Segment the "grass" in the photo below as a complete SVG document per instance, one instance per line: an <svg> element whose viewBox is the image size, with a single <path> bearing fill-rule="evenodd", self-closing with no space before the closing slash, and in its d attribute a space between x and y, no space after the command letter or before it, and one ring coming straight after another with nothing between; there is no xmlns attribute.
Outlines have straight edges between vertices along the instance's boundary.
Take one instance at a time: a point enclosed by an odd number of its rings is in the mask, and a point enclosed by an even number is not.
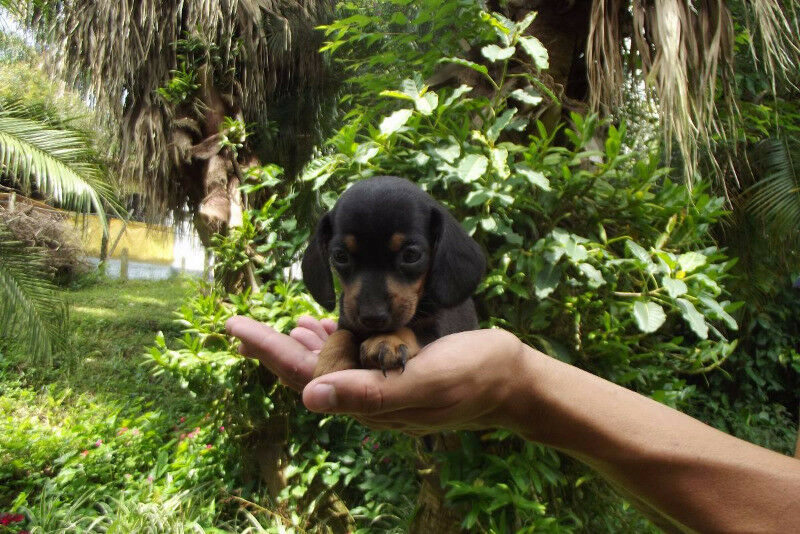
<svg viewBox="0 0 800 534"><path fill-rule="evenodd" d="M143 365L142 352L153 343L156 333L161 330L168 340L180 334L173 313L192 291L192 282L178 278L164 281L105 281L67 293L71 305L70 327L51 367L37 366L9 340L0 341L0 514L22 510L26 512L25 528L34 531L68 531L71 523L78 530L88 529L88 514L108 517L111 507L119 517L120 502L157 508L181 495L183 501L191 500L177 481L181 472L191 479L191 470L178 468L191 464L207 449L212 424L204 414L205 399L195 399L168 373L156 377ZM190 444L187 434L198 442ZM173 512L186 509L172 506Z"/></svg>

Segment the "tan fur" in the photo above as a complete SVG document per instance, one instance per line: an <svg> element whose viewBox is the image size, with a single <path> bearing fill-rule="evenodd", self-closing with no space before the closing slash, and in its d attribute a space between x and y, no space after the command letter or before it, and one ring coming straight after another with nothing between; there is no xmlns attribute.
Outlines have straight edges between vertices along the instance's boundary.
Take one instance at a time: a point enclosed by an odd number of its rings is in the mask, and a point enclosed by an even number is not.
<svg viewBox="0 0 800 534"><path fill-rule="evenodd" d="M399 251L405 241L406 237L405 234L397 232L393 234L389 240L388 245L389 250L395 253Z"/></svg>
<svg viewBox="0 0 800 534"><path fill-rule="evenodd" d="M345 246L350 253L356 253L358 249L357 243L355 237L351 234L349 234L344 237L344 242Z"/></svg>
<svg viewBox="0 0 800 534"><path fill-rule="evenodd" d="M376 335L362 342L359 353L361 366L365 368L388 369L404 366L403 357L406 362L418 354L419 346L416 336L409 328L403 327L392 333ZM381 363L381 354L383 354L383 360Z"/></svg>
<svg viewBox="0 0 800 534"><path fill-rule="evenodd" d="M352 320L354 320L358 313L358 299L360 294L362 282L360 278L356 278L349 284L342 283L342 308L341 313L346 317Z"/></svg>
<svg viewBox="0 0 800 534"><path fill-rule="evenodd" d="M358 349L355 337L350 331L342 329L336 331L328 337L320 352L318 361L314 371L314 378L330 373L342 370L356 368L358 360Z"/></svg>
<svg viewBox="0 0 800 534"><path fill-rule="evenodd" d="M390 297L392 316L402 324L406 324L415 314L418 302L422 294L424 287L424 276L410 284L399 281L390 276L387 279L387 289Z"/></svg>

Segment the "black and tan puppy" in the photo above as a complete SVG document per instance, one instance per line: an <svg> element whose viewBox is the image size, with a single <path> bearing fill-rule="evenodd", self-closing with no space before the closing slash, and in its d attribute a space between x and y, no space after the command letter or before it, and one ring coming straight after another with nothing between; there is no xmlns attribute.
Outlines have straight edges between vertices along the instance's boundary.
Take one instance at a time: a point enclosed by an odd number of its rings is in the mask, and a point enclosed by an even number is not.
<svg viewBox="0 0 800 534"><path fill-rule="evenodd" d="M411 182L397 177L377 177L356 183L341 196L333 209L321 218L302 261L304 282L314 298L328 310L333 310L336 302L331 265L341 281L339 329L329 337L320 353L315 376L357 367L389 369L405 366L407 360L415 356L421 347L444 335L477 328L477 319L471 295L479 283L485 268L485 260L480 248L446 209Z"/></svg>

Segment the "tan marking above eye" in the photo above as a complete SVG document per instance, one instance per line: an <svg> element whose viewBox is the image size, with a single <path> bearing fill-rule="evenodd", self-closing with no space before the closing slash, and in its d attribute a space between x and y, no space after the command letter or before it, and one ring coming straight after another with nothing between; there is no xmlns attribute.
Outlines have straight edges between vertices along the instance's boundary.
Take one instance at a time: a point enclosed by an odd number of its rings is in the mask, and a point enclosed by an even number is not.
<svg viewBox="0 0 800 534"><path fill-rule="evenodd" d="M398 252L404 243L406 238L405 234L397 232L390 237L388 245L389 249L393 252Z"/></svg>
<svg viewBox="0 0 800 534"><path fill-rule="evenodd" d="M351 253L356 253L358 248L356 240L354 235L349 234L344 237L344 243L347 249Z"/></svg>

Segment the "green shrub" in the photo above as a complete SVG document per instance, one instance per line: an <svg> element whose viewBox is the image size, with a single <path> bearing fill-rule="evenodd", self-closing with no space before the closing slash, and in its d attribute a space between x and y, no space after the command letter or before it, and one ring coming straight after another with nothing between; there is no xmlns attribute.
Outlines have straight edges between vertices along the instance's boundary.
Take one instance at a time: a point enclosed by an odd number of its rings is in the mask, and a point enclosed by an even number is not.
<svg viewBox="0 0 800 534"><path fill-rule="evenodd" d="M285 428L271 438L288 444L287 485L276 504L273 527L325 528L324 504L334 494L349 508L361 529L403 530L412 518L416 495L415 465L438 464L450 504L459 508L465 529L490 532L569 531L645 531L654 529L578 463L504 432L455 433L459 446L437 454L400 435L372 434L348 419L307 414L296 400L246 362L236 359L229 340L221 337L223 320L234 312L250 315L285 332L300 314L320 312L297 284L280 281L283 272L297 261L315 199L327 210L351 182L383 174L406 176L448 206L488 254L490 270L476 296L483 325L503 327L547 353L678 408L706 414L715 424L736 426L763 392L775 405L788 373L797 378L797 353L785 348L798 338L765 332L753 364L737 345L738 325L733 315L741 305L725 291L732 261L712 241L710 229L724 213L722 198L711 196L702 180L691 190L673 180L655 148L643 154L628 147L648 144L626 138L626 129L573 113L570 124L550 130L534 118L554 97L535 74L546 68L546 55L538 42L522 33L529 19L518 24L477 10L473 2L423 2L402 6L403 2L377 3L375 15L354 14L327 27L330 49L353 75L346 122L295 183L274 184L291 199L276 211L277 199L261 211L251 210L241 231L219 244L223 261L236 268L255 261L251 241L271 254L260 273L271 280L258 291L204 301L198 297L182 312L188 335L176 352L161 344L150 355L157 365L183 377L190 390L219 391L218 414L253 432ZM422 80L442 61L459 65L496 90L487 94L467 86L431 89ZM736 372L755 374L738 399L713 391L731 363ZM778 425L775 439L784 445L792 430L785 410L769 408L762 422ZM481 61L448 56L458 49L455 35L465 37L482 50ZM764 389L753 366L765 370L770 386ZM767 427L754 423L749 438ZM441 7L449 16L430 15Z"/></svg>

